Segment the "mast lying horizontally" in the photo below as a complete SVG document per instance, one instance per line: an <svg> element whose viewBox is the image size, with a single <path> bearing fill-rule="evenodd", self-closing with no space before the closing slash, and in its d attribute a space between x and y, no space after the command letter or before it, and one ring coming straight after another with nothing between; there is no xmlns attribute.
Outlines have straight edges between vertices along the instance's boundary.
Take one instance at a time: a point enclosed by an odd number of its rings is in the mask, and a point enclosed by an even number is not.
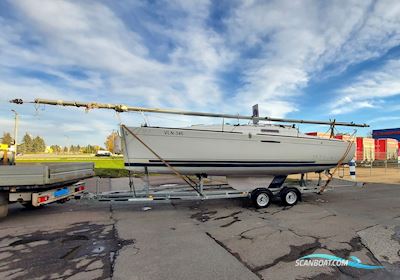
<svg viewBox="0 0 400 280"><path fill-rule="evenodd" d="M366 124L358 124L351 122L322 121L317 121L293 119L289 119L266 117L249 116L236 114L227 114L211 113L177 110L169 109L149 108L143 107L129 106L122 104L115 104L91 102L84 102L41 99L35 99L35 101L30 103L52 105L60 106L81 107L88 109L110 109L119 112L130 112L128 111L157 113L172 114L192 116L211 117L248 120L259 121L284 122L289 123L317 124L324 125L360 127L370 127ZM15 99L10 101L12 103L21 104L25 103L20 99Z"/></svg>

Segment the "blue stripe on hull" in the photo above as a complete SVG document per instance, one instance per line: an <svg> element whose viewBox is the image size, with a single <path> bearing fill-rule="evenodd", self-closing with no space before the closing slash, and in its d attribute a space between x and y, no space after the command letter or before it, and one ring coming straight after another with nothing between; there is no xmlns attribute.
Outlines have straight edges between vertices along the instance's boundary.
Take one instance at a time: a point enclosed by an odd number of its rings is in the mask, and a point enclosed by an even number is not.
<svg viewBox="0 0 400 280"><path fill-rule="evenodd" d="M279 163L277 164L284 163L315 163L315 161L226 161L228 160L220 161L214 161L200 160L195 161L181 160L165 160L169 163L237 163L248 164L253 163L257 164L262 163L269 163L267 164L275 163ZM150 163L162 163L162 161L160 160L149 160Z"/></svg>
<svg viewBox="0 0 400 280"><path fill-rule="evenodd" d="M178 167L301 167L324 166L334 166L338 163L323 164L317 163L309 163L311 164L303 163L251 163L247 164L239 163L178 163L168 162L171 166ZM125 163L125 166L148 167L156 167L165 166L165 164L161 163Z"/></svg>

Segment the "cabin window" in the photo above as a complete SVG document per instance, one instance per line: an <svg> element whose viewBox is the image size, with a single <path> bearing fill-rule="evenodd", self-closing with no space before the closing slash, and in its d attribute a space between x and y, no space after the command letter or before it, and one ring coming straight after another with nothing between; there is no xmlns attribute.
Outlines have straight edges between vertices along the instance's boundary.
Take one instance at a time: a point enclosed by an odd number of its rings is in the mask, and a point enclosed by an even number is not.
<svg viewBox="0 0 400 280"><path fill-rule="evenodd" d="M261 132L270 133L279 133L279 130L267 129L261 129Z"/></svg>

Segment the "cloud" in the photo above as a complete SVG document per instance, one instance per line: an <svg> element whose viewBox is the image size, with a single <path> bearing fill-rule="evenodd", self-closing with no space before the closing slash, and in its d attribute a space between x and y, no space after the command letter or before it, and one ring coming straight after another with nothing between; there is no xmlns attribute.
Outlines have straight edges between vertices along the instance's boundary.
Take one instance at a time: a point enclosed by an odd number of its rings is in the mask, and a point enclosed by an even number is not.
<svg viewBox="0 0 400 280"><path fill-rule="evenodd" d="M385 0L381 1L366 1L363 10L362 14L352 27L346 39L346 43L340 48L331 54L337 58L332 60L343 68L355 62L362 61L380 56L388 50L396 46L400 43L400 34L399 30L400 22L400 7L399 2L391 0ZM349 14L342 13L343 22L348 22ZM360 1L356 6L361 7Z"/></svg>
<svg viewBox="0 0 400 280"><path fill-rule="evenodd" d="M158 61L151 56L140 34L127 27L108 7L96 2L50 1L44 0L39 7L36 1L13 1L12 3L35 33L38 42L36 46L19 47L27 52L26 57L18 58L19 50L7 54L12 55L18 63L11 63L12 59L1 59L13 66L35 65L34 68L58 77L72 87L90 88L105 91L109 90L111 95L130 95L132 100L139 96L146 105L165 104L168 97L181 100L185 107L189 104L200 106L210 105L211 100L219 101L220 95L215 72L221 70L232 57L229 51L224 48L222 39L210 29L203 28L202 24L207 16L207 3L199 6L189 5L179 1L175 3L176 8L181 8L186 12L191 24L186 23L184 29L166 30L176 46L169 54L170 61L167 63ZM77 79L66 73L62 69L78 67L84 74L93 77L88 82ZM16 45L21 44L22 37L18 37L16 41L11 40L10 34L3 34L8 44L7 49L12 49ZM10 27L11 34L19 34L21 30ZM211 98L204 98L205 91ZM103 88L106 83L112 86Z"/></svg>
<svg viewBox="0 0 400 280"><path fill-rule="evenodd" d="M331 114L341 114L355 111L364 108L373 108L378 106L386 98L400 95L400 80L398 74L400 70L400 60L389 60L381 67L365 73L356 78L354 81L340 90L338 97L331 107Z"/></svg>
<svg viewBox="0 0 400 280"><path fill-rule="evenodd" d="M314 30L315 24L313 14L316 10L312 6L304 5L299 2L275 1L265 2L253 1L244 3L237 8L226 22L229 30L229 38L234 44L244 46L244 49L254 49L249 58L244 60L243 67L243 85L237 92L235 102L249 106L252 103L258 102L266 104L271 103L278 103L285 106L285 110L276 110L269 106L265 108L270 115L283 116L298 109L292 97L299 94L299 89L307 84L309 80L308 63L312 63L324 49L321 45L322 40Z"/></svg>
<svg viewBox="0 0 400 280"><path fill-rule="evenodd" d="M122 22L106 7L96 2L82 2L78 5L72 1L48 0L41 1L41 5L37 5L37 1L33 0L12 2L16 7L26 18L29 24L38 31L42 43L52 51L52 55L58 54L57 59L53 59L53 64L72 65L77 65L91 69L97 69L106 70L113 73L130 73L134 74L139 71L153 71L159 68L159 64L146 57L148 51L142 45L138 36L126 28Z"/></svg>
<svg viewBox="0 0 400 280"><path fill-rule="evenodd" d="M373 124L374 123L387 123L389 121L396 121L400 120L400 117L398 116L384 116L386 117L381 117L375 118L369 121L369 123Z"/></svg>
<svg viewBox="0 0 400 280"><path fill-rule="evenodd" d="M399 44L400 34L400 4L395 1L345 1L341 2L291 1L245 1L238 7L226 21L229 31L229 37L232 42L245 48L254 49L251 59L244 60L243 87L238 90L235 101L241 104L248 104L253 100L261 100L266 103L277 100L287 103L287 109L284 113L295 111L298 107L295 100L301 98L302 89L308 85L313 79L321 79L331 75L338 75L352 65L381 55L391 48ZM359 104L359 108L369 107L368 103Z"/></svg>
<svg viewBox="0 0 400 280"><path fill-rule="evenodd" d="M15 97L22 97L30 100L37 97L120 103L153 107L181 108L189 110L249 114L251 105L259 102L262 115L281 117L301 111L305 88L316 81L344 73L348 67L385 55L389 50L400 43L400 4L396 1L339 1L333 2L307 1L232 1L217 3L207 0L194 2L181 0L149 2L129 1L92 1L42 0L39 6L35 0L6 1L7 10L0 11L0 98L2 102ZM334 106L323 105L332 100L317 92L309 99L330 109L333 114L343 114L356 110L380 107L382 98L393 96L397 85L395 74L389 70L362 75L349 86L337 91L338 97ZM62 128L82 136L91 133L90 137L102 143L103 131L97 136L89 127L111 129L116 123L109 113L85 114L85 126L69 111L59 111L58 121L69 124ZM9 105L2 105L1 119L8 118ZM34 114L31 110L20 107L25 116ZM184 118L194 122L204 122L200 119ZM128 123L141 122L126 117ZM369 96L364 92L380 92ZM172 121L157 121L173 125ZM51 118L53 108L46 117Z"/></svg>
<svg viewBox="0 0 400 280"><path fill-rule="evenodd" d="M168 51L168 61L160 61L152 56L142 36L136 31L134 26L127 26L112 9L98 2L51 1L45 0L38 6L36 1L10 1L20 22L0 18L5 27L0 30L0 63L3 67L0 88L5 95L1 96L2 102L16 97L31 100L36 97L59 99L124 103L156 107L206 108L216 106L222 98L216 73L225 67L232 56L217 33L203 26L208 14L208 2L189 5L186 1L170 3L173 9L184 11L185 17L176 20L187 22L178 28L163 29L162 24L150 23L161 32L169 32L169 40L174 41L174 47ZM76 123L76 125L61 127L67 130L72 127L84 133L90 131L83 125L78 129L79 122L63 111L59 111L65 123ZM96 127L98 123L91 113L84 117L90 127ZM108 127L111 122L104 117L99 118L105 121L103 127ZM22 112L32 112L27 109L19 107ZM29 130L37 130L33 125ZM8 114L0 114L4 118ZM10 106L6 105L7 111Z"/></svg>
<svg viewBox="0 0 400 280"><path fill-rule="evenodd" d="M352 113L360 109L371 108L373 108L377 107L372 103L367 101L352 101L349 97L344 104L340 105L335 105L335 108L330 112L334 115L344 114L348 113ZM337 103L341 103L343 102L339 102Z"/></svg>

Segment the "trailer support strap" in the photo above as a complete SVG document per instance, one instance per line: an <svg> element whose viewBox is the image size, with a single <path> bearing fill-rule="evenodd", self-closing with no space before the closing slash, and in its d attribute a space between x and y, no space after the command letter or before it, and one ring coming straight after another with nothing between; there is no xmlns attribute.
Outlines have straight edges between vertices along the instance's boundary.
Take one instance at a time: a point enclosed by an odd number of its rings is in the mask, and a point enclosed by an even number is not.
<svg viewBox="0 0 400 280"><path fill-rule="evenodd" d="M176 175L184 181L191 187L200 195L203 196L203 194L197 189L195 185L192 185L192 182L187 178L181 174L180 174L178 170L177 170L166 161L151 148L141 139L130 129L124 125L121 125L121 127L127 131L137 140L144 146L154 155L161 161Z"/></svg>
<svg viewBox="0 0 400 280"><path fill-rule="evenodd" d="M322 194L325 190L326 188L329 184L333 178L334 175L339 168L342 163L349 153L354 142L354 140L350 140L349 143L345 152L338 162L332 173L329 173L329 177L324 186L321 187L319 192L317 193ZM354 137L355 131L351 137L352 138Z"/></svg>

